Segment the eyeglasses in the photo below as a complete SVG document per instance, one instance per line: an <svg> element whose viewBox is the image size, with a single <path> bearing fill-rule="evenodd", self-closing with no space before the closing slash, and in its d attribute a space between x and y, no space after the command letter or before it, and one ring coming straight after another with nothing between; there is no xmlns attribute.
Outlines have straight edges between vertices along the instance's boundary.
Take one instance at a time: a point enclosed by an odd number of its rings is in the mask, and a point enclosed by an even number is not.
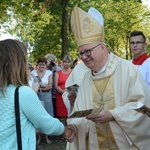
<svg viewBox="0 0 150 150"><path fill-rule="evenodd" d="M137 41L135 42L130 42L130 45L139 45L146 42L138 41Z"/></svg>
<svg viewBox="0 0 150 150"><path fill-rule="evenodd" d="M89 56L91 55L91 51L100 45L102 44L100 42L99 44L90 49L83 51L85 52L80 52L78 56L79 56L80 59L84 56L82 55Z"/></svg>
<svg viewBox="0 0 150 150"><path fill-rule="evenodd" d="M42 63L44 64L39 63L38 65L41 66L45 66L47 64Z"/></svg>

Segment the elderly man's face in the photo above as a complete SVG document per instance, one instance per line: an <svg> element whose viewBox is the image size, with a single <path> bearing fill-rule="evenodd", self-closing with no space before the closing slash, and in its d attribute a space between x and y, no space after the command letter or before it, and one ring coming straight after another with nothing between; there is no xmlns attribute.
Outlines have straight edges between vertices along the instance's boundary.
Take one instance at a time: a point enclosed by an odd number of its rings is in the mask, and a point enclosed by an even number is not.
<svg viewBox="0 0 150 150"><path fill-rule="evenodd" d="M103 54L104 56L103 50L103 46L101 46L105 44L101 43L90 43L92 44L87 44L79 47L79 55L80 57L87 67L94 71L98 71L100 70L103 63Z"/></svg>

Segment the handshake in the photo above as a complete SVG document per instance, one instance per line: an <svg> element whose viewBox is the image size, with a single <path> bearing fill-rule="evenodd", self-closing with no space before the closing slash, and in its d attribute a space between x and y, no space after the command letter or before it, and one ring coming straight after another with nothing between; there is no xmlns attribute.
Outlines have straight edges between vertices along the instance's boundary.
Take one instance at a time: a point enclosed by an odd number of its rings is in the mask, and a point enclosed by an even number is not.
<svg viewBox="0 0 150 150"><path fill-rule="evenodd" d="M65 130L63 134L62 135L68 142L72 143L74 141L76 133L75 128L73 125L69 125L65 127Z"/></svg>

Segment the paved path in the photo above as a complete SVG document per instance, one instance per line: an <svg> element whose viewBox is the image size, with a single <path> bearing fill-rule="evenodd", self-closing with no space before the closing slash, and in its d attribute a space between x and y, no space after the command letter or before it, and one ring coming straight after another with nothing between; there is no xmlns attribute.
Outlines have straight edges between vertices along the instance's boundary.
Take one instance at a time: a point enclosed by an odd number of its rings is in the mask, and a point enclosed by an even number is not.
<svg viewBox="0 0 150 150"><path fill-rule="evenodd" d="M65 150L66 148L66 141L61 142L63 141L60 142L60 137L53 137L51 138L50 138L52 142L51 144L47 144L45 143L45 139L42 139L42 142L37 146L37 150Z"/></svg>

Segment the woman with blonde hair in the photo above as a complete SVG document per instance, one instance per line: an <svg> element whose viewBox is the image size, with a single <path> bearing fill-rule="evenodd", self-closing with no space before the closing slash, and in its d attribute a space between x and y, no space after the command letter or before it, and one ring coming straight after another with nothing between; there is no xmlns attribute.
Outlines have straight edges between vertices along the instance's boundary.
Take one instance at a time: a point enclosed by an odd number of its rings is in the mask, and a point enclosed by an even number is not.
<svg viewBox="0 0 150 150"><path fill-rule="evenodd" d="M65 91L65 85L66 81L69 76L71 72L72 71L70 67L71 65L71 57L69 55L65 55L62 60L62 69L56 72L55 75L55 80L56 96L56 113L57 119L58 117L65 126L66 124L66 119L64 119L68 117L68 112L66 107L63 101L62 96L62 95ZM59 141L59 142L63 142L64 140L63 136Z"/></svg>

